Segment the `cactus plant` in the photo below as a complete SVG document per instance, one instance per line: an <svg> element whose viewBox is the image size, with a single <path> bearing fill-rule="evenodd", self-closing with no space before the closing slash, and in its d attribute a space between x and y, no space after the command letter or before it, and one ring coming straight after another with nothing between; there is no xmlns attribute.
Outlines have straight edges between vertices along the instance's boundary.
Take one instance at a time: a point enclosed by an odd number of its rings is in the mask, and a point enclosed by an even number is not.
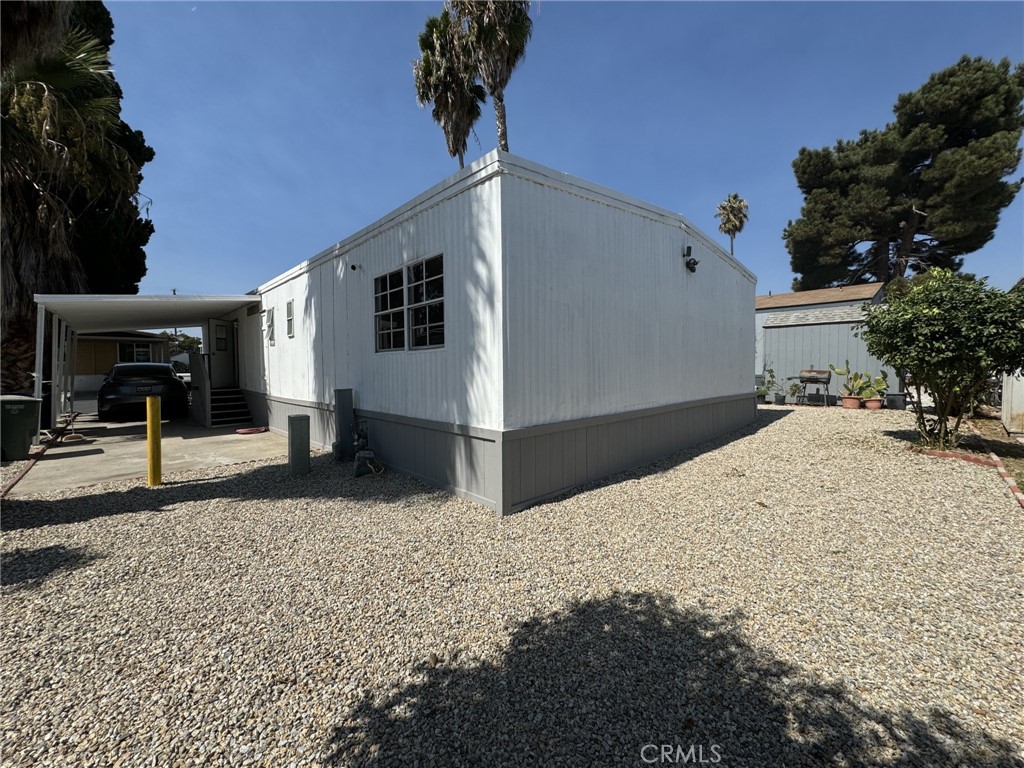
<svg viewBox="0 0 1024 768"><path fill-rule="evenodd" d="M846 377L840 388L841 394L851 397L862 397L864 389L871 386L870 374L863 374L859 372L851 370L849 360L846 360L843 368L837 368L834 364L830 364L829 368L838 375Z"/></svg>

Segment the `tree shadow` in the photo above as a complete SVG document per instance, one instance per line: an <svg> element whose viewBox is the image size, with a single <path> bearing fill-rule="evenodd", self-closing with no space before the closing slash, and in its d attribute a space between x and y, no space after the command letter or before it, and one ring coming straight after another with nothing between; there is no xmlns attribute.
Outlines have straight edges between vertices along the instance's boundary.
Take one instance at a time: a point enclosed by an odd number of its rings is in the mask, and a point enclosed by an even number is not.
<svg viewBox="0 0 1024 768"><path fill-rule="evenodd" d="M340 715L344 723L329 734L327 766L524 765L597 766L720 762L729 766L836 766L881 768L900 765L945 766L963 765L1006 768L1022 765L1017 745L965 727L937 708L924 718L909 712L885 713L857 701L842 685L822 683L800 668L754 647L742 634L740 613L718 618L694 608L678 608L671 597L642 593L609 596L526 621L517 627L498 662L431 658L416 665L411 682L397 684L389 695L368 694Z"/></svg>
<svg viewBox="0 0 1024 768"><path fill-rule="evenodd" d="M80 489L79 495L64 499L5 498L0 530L5 531L78 523L105 516L159 511L183 503L221 499L260 500L332 499L373 502L422 499L442 503L450 499L450 493L398 472L354 477L351 463L337 462L329 454L312 456L309 476L290 476L285 458L278 463L261 465L225 476L195 477L167 482L158 488L148 488L140 478L133 487L114 491L100 487ZM757 432L791 413L789 409L759 410L757 420L742 428L648 465L581 486L554 497L553 501L596 488L667 471L702 454ZM481 514L491 514L481 507Z"/></svg>
<svg viewBox="0 0 1024 768"><path fill-rule="evenodd" d="M618 484L630 480L636 480L670 471L709 452L722 448L737 440L749 437L792 414L794 407L768 409L758 408L755 420L740 428L688 448L682 449L674 453L639 467L626 470L572 488L554 495L539 504L555 503L586 492ZM513 516L533 509L537 503L511 514Z"/></svg>
<svg viewBox="0 0 1024 768"><path fill-rule="evenodd" d="M884 430L882 434L898 442L905 443L908 447L920 445L921 437L919 433L916 429L893 429L889 430Z"/></svg>
<svg viewBox="0 0 1024 768"><path fill-rule="evenodd" d="M14 586L19 589L36 589L52 576L88 565L99 558L80 547L69 548L58 545L29 550L17 549L4 555L0 572L0 582L4 586Z"/></svg>
<svg viewBox="0 0 1024 768"><path fill-rule="evenodd" d="M133 486L122 490L111 490L102 486L80 489L80 495L60 499L4 498L0 529L5 531L84 522L92 519L114 515L159 511L183 503L221 499L264 500L332 499L381 503L412 499L444 501L450 498L448 494L411 478L393 473L355 478L351 463L337 463L330 454L311 456L309 476L291 476L285 458L278 463L258 465L249 470L226 475L169 482L156 488L146 487L144 478L137 480Z"/></svg>

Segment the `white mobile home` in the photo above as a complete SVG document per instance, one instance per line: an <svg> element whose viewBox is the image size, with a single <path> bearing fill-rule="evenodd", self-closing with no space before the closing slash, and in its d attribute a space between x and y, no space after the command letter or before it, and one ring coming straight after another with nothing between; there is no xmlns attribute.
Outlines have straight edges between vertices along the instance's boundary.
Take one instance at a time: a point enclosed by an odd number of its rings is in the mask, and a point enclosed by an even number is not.
<svg viewBox="0 0 1024 768"><path fill-rule="evenodd" d="M351 390L356 418L367 425L370 445L384 464L475 500L505 513L735 429L755 419L748 364L754 350L754 276L683 217L496 150L368 227L257 289L262 304L234 312L222 333L237 344L238 382L257 421L283 432L290 414L310 414L312 441L323 447L352 438L335 433L335 390Z"/></svg>

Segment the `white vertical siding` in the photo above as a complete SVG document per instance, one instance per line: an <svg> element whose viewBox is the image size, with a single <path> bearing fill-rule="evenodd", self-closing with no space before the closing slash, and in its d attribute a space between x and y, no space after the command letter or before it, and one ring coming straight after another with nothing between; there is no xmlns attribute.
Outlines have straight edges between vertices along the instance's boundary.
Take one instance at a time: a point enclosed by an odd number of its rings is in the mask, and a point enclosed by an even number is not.
<svg viewBox="0 0 1024 768"><path fill-rule="evenodd" d="M264 309L274 307L276 345L270 346L262 339L262 356L266 391L273 396L315 403L332 403L334 388L354 388L356 407L364 410L495 429L501 422L500 243L500 191L498 177L491 177L450 197L419 206L375 229L371 227L350 246L342 242L333 258L318 261L309 269L272 282L261 291ZM444 254L445 314L445 345L443 349L375 353L373 290L375 277L436 254ZM295 302L295 338L287 338L285 305L289 298ZM245 381L259 382L258 365L249 364ZM255 351L254 333L247 328L247 353Z"/></svg>
<svg viewBox="0 0 1024 768"><path fill-rule="evenodd" d="M346 259L362 266L345 280L344 302L348 313L345 335L349 352L350 379L355 390L356 406L360 409L486 428L500 428L502 395L501 385L500 190L497 176L393 226L351 252ZM443 349L376 353L373 324L373 281L376 276L443 252L445 303L445 345Z"/></svg>
<svg viewBox="0 0 1024 768"><path fill-rule="evenodd" d="M751 391L750 360L754 352L754 282L691 230L660 215L645 215L627 203L618 205L508 174L502 178L505 309L505 429L511 429ZM688 244L700 262L695 273L686 271L681 253Z"/></svg>

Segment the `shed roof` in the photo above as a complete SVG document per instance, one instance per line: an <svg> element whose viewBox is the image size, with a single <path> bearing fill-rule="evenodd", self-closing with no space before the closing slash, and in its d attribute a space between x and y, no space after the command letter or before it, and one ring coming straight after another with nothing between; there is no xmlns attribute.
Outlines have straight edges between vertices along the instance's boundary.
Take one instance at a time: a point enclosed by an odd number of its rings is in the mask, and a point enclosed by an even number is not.
<svg viewBox="0 0 1024 768"><path fill-rule="evenodd" d="M824 304L852 301L866 301L875 298L885 285L881 282L846 286L756 297L755 304L755 310Z"/></svg>
<svg viewBox="0 0 1024 768"><path fill-rule="evenodd" d="M764 328L785 326L812 325L861 322L865 317L860 305L800 310L775 313L768 315L764 324Z"/></svg>

